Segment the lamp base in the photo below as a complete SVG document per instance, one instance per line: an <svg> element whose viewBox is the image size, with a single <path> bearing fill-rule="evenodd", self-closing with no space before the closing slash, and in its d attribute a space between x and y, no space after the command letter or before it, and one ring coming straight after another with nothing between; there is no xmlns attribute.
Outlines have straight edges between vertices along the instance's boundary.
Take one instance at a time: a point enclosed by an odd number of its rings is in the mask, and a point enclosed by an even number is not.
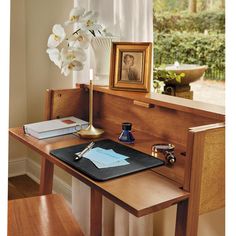
<svg viewBox="0 0 236 236"><path fill-rule="evenodd" d="M96 129L93 125L89 125L86 129L83 129L77 132L78 135L82 138L91 139L95 138L99 138L104 132L104 130L97 128Z"/></svg>

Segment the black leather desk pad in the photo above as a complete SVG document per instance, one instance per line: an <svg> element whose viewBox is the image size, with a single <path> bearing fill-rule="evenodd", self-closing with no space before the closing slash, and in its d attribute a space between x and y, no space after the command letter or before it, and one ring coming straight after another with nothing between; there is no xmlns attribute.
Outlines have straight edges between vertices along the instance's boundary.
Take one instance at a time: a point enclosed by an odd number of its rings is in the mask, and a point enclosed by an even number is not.
<svg viewBox="0 0 236 236"><path fill-rule="evenodd" d="M72 146L64 148L53 150L49 153L62 161L91 178L97 181L103 181L111 179L129 174L163 165L164 165L164 161L157 158L152 157L152 156L136 150L132 148L113 141L109 139L103 139L105 140L96 141L93 148L98 147L105 149L112 149L116 152L130 157L126 159L130 164L124 166L104 168L99 169L89 160L85 158L81 158L79 161L74 161L75 153L82 151L89 143L78 145Z"/></svg>

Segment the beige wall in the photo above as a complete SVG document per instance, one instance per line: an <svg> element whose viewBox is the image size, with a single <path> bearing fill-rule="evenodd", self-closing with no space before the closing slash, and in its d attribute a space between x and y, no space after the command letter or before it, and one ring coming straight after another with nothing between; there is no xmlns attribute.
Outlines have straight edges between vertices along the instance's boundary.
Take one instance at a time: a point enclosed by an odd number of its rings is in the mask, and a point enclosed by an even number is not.
<svg viewBox="0 0 236 236"><path fill-rule="evenodd" d="M48 36L51 32L52 26L56 23L63 23L68 16L69 10L73 5L73 1L63 0L43 0L39 1L35 0L26 0L26 38L27 42L26 51L26 62L27 68L26 72L27 76L27 85L28 101L27 105L28 109L28 118L30 122L40 120L38 119L43 119L44 111L44 95L45 89L54 87L60 88L71 87L72 83L72 77L65 78L60 74L60 70L52 63L50 62L47 54L46 53Z"/></svg>
<svg viewBox="0 0 236 236"><path fill-rule="evenodd" d="M68 14L73 5L73 0L70 1L66 0L39 0L41 1L33 0L26 0L26 38L27 42L26 51L26 62L27 68L26 72L27 76L27 88L28 98L27 102L28 114L28 121L30 122L39 121L44 119L44 93L47 88L66 88L72 87L72 78L70 77L66 78L62 76L59 69L52 63L50 61L46 53L48 36L51 34L52 26L56 23L62 24L68 16ZM59 168L55 168L55 174L67 183L71 185L71 176L69 175ZM40 158L34 153L30 152L30 157L39 163Z"/></svg>
<svg viewBox="0 0 236 236"><path fill-rule="evenodd" d="M26 104L27 102L26 79L26 70L25 66L26 58L26 46L25 39L26 41L25 28L25 6L24 1L19 1L15 0L11 6L11 37L10 42L11 46L10 51L10 90L9 113L10 111L9 123L10 127L19 126L23 125L27 120L27 108ZM23 145L11 138L10 137L9 155L10 159L18 159L27 156L27 150Z"/></svg>
<svg viewBox="0 0 236 236"><path fill-rule="evenodd" d="M73 0L39 0L11 0L11 33L10 90L10 127L22 126L23 124L27 123L40 121L44 119L44 93L47 88L67 88L72 87L72 77L65 78L60 74L60 70L53 64L50 61L46 53L48 36L51 32L52 26L56 23L63 23L68 16L69 11L73 5ZM10 138L9 155L10 161L19 158L28 157L39 163L40 159L35 153L27 149L20 143ZM63 171L56 168L56 174L69 184L71 184L71 177Z"/></svg>

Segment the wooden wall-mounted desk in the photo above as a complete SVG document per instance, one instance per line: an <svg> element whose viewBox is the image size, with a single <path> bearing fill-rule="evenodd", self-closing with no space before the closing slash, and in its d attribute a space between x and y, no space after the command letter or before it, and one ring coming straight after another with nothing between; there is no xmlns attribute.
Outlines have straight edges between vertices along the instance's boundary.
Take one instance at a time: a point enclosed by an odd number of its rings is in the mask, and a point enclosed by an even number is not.
<svg viewBox="0 0 236 236"><path fill-rule="evenodd" d="M173 167L164 166L104 182L97 182L92 180L49 154L50 150L82 143L89 141L80 139L74 135L69 135L42 140L37 140L23 133L23 128L10 128L10 134L14 137L39 153L42 157L40 188L41 194L47 194L52 192L53 168L55 164L91 187L91 209L91 235L101 235L102 194L137 217L143 216L168 207L177 203L176 236L197 236L198 217L200 213L207 212L224 206L224 112L222 108L212 105L206 106L205 104L163 95L114 91L104 88L95 86L94 99L94 123L106 131L106 138L117 140L122 122L129 121L133 123L134 132L136 140L134 148L150 154L152 144L162 142L170 142L176 145L175 153L177 160ZM51 90L47 91L46 108L46 119L51 119L73 115L88 121L88 93L86 85L76 89L60 90ZM141 194L137 195L137 184Z"/></svg>
<svg viewBox="0 0 236 236"><path fill-rule="evenodd" d="M184 200L188 199L189 193L180 189L180 185L167 180L167 179L151 170L149 170L103 182L94 181L69 166L68 165L49 154L50 150L83 143L89 141L80 139L74 135L68 135L42 140L37 140L29 135L25 135L22 128L10 128L10 134L14 137L39 153L42 157L42 163L40 187L41 194L48 194L52 192L53 169L53 165L56 165L91 187L92 190L91 201L95 206L101 205L101 199L99 196L103 195L115 203L124 208L131 213L138 217L146 215L179 203ZM99 207L98 212L90 212L95 216L92 216L93 221L100 219L102 219L101 214L101 210ZM91 221L91 227L98 226ZM137 195L137 183L139 191L141 193ZM106 137L116 140L116 138L109 136ZM90 232L94 232L93 227ZM97 232L92 235L98 235ZM149 146L150 142L146 141Z"/></svg>

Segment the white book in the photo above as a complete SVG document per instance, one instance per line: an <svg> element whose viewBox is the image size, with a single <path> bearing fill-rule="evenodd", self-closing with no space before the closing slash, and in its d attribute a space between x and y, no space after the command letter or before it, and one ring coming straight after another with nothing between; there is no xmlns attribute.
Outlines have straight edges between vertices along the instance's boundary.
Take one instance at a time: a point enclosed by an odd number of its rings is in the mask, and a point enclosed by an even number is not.
<svg viewBox="0 0 236 236"><path fill-rule="evenodd" d="M24 125L24 129L25 133L30 135L38 139L42 139L47 138L73 133L79 131L80 129L84 129L88 127L88 122L77 118L72 116L68 117L57 119L45 121L34 123Z"/></svg>

